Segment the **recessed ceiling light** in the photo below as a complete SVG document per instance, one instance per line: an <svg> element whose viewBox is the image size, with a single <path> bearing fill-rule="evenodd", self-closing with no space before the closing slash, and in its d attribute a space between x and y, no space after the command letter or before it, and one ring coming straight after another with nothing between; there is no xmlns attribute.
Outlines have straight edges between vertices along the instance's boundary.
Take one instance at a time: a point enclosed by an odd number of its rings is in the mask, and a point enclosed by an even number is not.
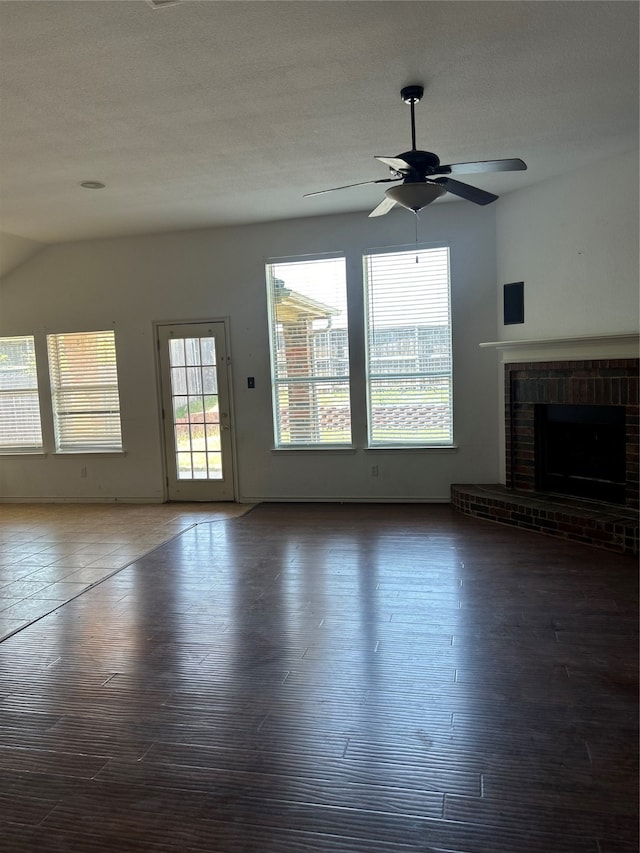
<svg viewBox="0 0 640 853"><path fill-rule="evenodd" d="M99 181L91 180L81 181L80 184L81 187L87 189L95 189L93 190L105 188L105 184Z"/></svg>
<svg viewBox="0 0 640 853"><path fill-rule="evenodd" d="M147 4L152 7L150 8L156 9L163 8L167 6L171 6L178 5L183 0L147 0Z"/></svg>

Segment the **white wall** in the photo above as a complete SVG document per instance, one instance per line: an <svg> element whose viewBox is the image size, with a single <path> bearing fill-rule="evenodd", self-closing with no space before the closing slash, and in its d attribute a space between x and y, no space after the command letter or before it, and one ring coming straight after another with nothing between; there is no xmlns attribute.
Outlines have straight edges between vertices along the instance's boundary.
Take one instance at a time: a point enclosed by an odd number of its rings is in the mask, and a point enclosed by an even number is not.
<svg viewBox="0 0 640 853"><path fill-rule="evenodd" d="M414 229L412 216L402 210L372 221L363 213L248 226L51 246L10 274L0 285L0 335L36 333L41 363L47 359L43 349L45 333L115 328L118 351L123 432L126 455L120 457L55 455L0 458L0 497L7 499L162 500L163 470L157 396L153 322L230 318L236 443L240 499L281 499L448 500L451 482L495 482L498 468L496 353L479 350L478 343L496 337L495 210L458 202L435 205L421 214L421 241L446 241L451 245L456 451L365 451L362 446L363 419L354 412L360 448L353 452L273 452L264 265L268 258L336 251L346 251L352 317L361 305L361 254L368 248L411 243ZM354 377L356 398L365 399L361 377ZM248 375L256 377L255 391L245 387ZM379 467L379 477L370 477L372 463ZM44 411L45 427L50 435L50 416Z"/></svg>
<svg viewBox="0 0 640 853"><path fill-rule="evenodd" d="M11 271L44 248L46 244L4 232L0 232L0 278Z"/></svg>
<svg viewBox="0 0 640 853"><path fill-rule="evenodd" d="M549 339L637 332L639 327L639 278L638 151L632 151L599 164L539 183L503 197L496 207L498 341ZM524 280L524 324L503 326L503 284ZM499 481L505 482L504 433L504 389L503 368L500 364L498 372Z"/></svg>
<svg viewBox="0 0 640 853"><path fill-rule="evenodd" d="M498 292L498 340L521 340L632 332L639 328L638 233L638 150L579 171L548 180L505 196L496 205ZM524 280L525 323L505 326L502 321L502 284Z"/></svg>

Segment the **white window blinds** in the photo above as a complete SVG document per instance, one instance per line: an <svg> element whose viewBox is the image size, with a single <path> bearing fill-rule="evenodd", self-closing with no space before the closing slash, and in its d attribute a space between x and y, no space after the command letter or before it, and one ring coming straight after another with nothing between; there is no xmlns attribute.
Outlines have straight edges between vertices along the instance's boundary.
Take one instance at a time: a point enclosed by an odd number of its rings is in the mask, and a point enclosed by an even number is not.
<svg viewBox="0 0 640 853"><path fill-rule="evenodd" d="M0 453L22 452L36 452L42 449L42 439L36 368L34 340L33 336L0 337Z"/></svg>
<svg viewBox="0 0 640 853"><path fill-rule="evenodd" d="M267 283L270 329L275 442L277 447L349 444L351 440L348 327L345 262L344 257L273 263L267 266Z"/></svg>
<svg viewBox="0 0 640 853"><path fill-rule="evenodd" d="M364 258L364 269L367 319L367 348L366 352L369 442L370 446L451 445L453 437L452 404L452 371L449 260L448 247L367 254Z"/></svg>
<svg viewBox="0 0 640 853"><path fill-rule="evenodd" d="M114 451L122 449L119 399L114 331L97 332L47 335L56 446L57 451Z"/></svg>

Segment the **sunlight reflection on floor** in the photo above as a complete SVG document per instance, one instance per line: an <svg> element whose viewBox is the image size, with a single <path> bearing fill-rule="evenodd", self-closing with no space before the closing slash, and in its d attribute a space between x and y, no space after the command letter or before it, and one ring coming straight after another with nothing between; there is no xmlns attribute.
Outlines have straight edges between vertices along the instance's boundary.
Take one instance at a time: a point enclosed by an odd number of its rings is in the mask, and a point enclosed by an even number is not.
<svg viewBox="0 0 640 853"><path fill-rule="evenodd" d="M117 504L0 504L0 641L52 611L170 539L197 524L240 517L254 506L227 502L215 503Z"/></svg>

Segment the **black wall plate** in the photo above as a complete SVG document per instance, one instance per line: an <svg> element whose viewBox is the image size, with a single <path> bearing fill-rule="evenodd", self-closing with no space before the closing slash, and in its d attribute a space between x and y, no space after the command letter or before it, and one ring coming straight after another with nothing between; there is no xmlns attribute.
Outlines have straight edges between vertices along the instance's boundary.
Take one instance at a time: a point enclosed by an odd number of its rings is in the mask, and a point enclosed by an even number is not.
<svg viewBox="0 0 640 853"><path fill-rule="evenodd" d="M503 309L504 317L504 325L517 324L524 323L524 282L516 282L503 285L504 297L504 305Z"/></svg>

